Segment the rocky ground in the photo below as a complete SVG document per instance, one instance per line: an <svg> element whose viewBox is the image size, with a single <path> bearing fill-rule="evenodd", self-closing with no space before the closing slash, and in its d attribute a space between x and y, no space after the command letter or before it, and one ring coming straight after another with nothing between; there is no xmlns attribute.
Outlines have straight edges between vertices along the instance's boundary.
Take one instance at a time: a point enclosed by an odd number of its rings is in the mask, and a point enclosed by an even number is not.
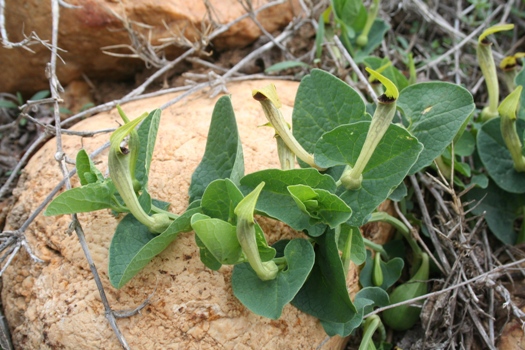
<svg viewBox="0 0 525 350"><path fill-rule="evenodd" d="M224 84L229 81L261 79L268 76L280 79L299 80L314 66L331 72L366 94L366 87L333 43L324 43L320 56L316 56L316 37L319 16L329 6L329 1L281 1L276 7L264 1L203 1L186 8L169 1L155 8L150 1L125 2L96 0L78 0L69 2L82 7L76 9L61 2L59 27L55 32L60 50L53 56L53 31L51 25L58 1L42 4L37 1L28 1L21 7L16 1L0 0L4 7L6 37L2 31L3 46L0 50L0 62L3 67L0 82L0 180L0 224L2 228L13 203L12 191L27 161L54 133L57 122L61 122L64 130L81 120L130 100L173 91L207 92L212 96L224 90ZM475 46L479 33L490 25L501 22L514 23L516 27L505 39L493 44L497 62L508 54L525 51L525 2L496 0L436 1L406 0L399 2L389 0L381 2L379 14L390 26L382 43L373 53L379 57L389 57L393 65L407 73L408 53L412 53L416 64L418 81L437 80L460 84L469 90L481 109L487 93L476 59ZM447 312L439 313L442 320L428 314L426 326L442 322L455 335L460 334L465 348L485 348L485 338L499 339L506 325L519 311L508 313L498 306L489 318L473 316L465 300L459 300L454 312L470 316L447 319ZM389 334L389 338L404 348L432 349L440 348L442 334L419 328L403 335ZM441 215L453 222L461 222L465 217L453 210L453 194L442 194L444 204L440 209L435 203L440 201L429 190L425 199L438 228ZM514 271L504 282L517 307L523 307L522 282L523 277ZM505 247L485 247L497 243L481 238L476 242L484 253L489 252L503 263L511 258L503 253ZM500 305L509 301L474 290L466 291L480 297L486 305ZM300 61L304 65L273 72L266 71L270 66L283 61ZM3 267L10 261L13 250L7 248L10 237L3 235ZM524 257L520 246L511 249L516 259ZM515 319L508 328L514 332L520 325ZM499 347L516 348L516 343L505 344L503 339ZM27 38L23 48L11 44L23 40ZM42 103L28 104L30 99L44 99ZM442 299L435 299L444 308L448 307ZM459 249L451 255L466 253ZM61 113L53 113L58 105ZM420 343L424 333L427 341Z"/></svg>

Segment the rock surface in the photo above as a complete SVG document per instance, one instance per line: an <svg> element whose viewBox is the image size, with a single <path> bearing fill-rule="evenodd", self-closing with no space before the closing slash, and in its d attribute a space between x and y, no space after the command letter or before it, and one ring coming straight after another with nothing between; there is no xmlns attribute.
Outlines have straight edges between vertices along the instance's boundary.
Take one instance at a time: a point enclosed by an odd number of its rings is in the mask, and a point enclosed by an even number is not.
<svg viewBox="0 0 525 350"><path fill-rule="evenodd" d="M128 45L132 42L119 17L130 23L139 23L149 25L151 30L135 25L135 29L147 37L151 33L151 42L155 45L159 45L161 39L172 39L182 33L192 43L201 40L201 33L211 28L205 0L192 1L174 0L157 1L153 0L70 0L66 2L81 8L60 8L59 39L58 46L65 51L58 52L64 62L58 61L57 66L58 80L64 85L85 75L91 79L113 79L132 78L135 72L144 67L144 62L138 59L114 57L102 53L101 47L116 45ZM41 44L30 46L34 53L21 48L7 49L0 46L0 65L10 68L3 70L0 82L0 92L32 92L50 87L45 74L46 65L50 58L50 50ZM15 42L22 40L24 36L34 32L43 40L51 41L51 25L52 21L50 1L28 0L23 1L7 0L5 9L7 33L10 41ZM212 41L212 50L220 50L245 46L253 42L261 35L261 31L251 18L241 21ZM292 0L260 12L257 18L266 30L272 32L287 25L293 17L299 15L300 8L297 1ZM226 24L246 13L238 0L209 0L213 21L219 25ZM172 59L188 48L170 46L165 53ZM251 2L255 10L271 1L265 0L256 0ZM120 53L130 53L129 49L111 50Z"/></svg>
<svg viewBox="0 0 525 350"><path fill-rule="evenodd" d="M109 282L107 269L109 244L117 222L107 210L79 215L92 254L99 271L112 307L117 310L133 309L149 297L151 302L138 315L118 320L118 324L132 349L315 349L327 337L318 321L287 304L280 320L270 320L251 313L233 296L230 283L230 268L224 267L216 273L202 265L192 232L182 235L121 290L114 289ZM44 217L40 215L28 228L26 235L35 252L46 263L36 265L25 252L18 254L3 276L2 301L16 347L22 349L119 349L119 345L105 317L99 295L75 234L68 233L69 217ZM190 177L202 157L214 102L202 94L178 103L163 112L150 175L150 191L154 197L172 203L171 210L180 214L187 206ZM272 129L256 127L267 122L259 104L251 98L251 90L267 85L269 81L252 81L229 86L243 144L247 173L270 167L278 167L278 160ZM32 159L25 169L15 194L17 201L7 220L6 230L17 229L59 181L61 177L54 159L56 148L54 141L50 141ZM72 158L82 146L90 153L109 139L108 134L90 138L65 136L63 140L65 152ZM116 111L95 116L76 125L76 130L95 130L117 126L120 121ZM171 95L125 104L123 108L131 118L158 107L175 96ZM283 114L289 116L298 84L293 82L275 81L283 106ZM282 225L265 219L264 229L270 241L298 235ZM345 340L334 336L320 349L341 349ZM357 270L353 269L349 276L349 290L357 290ZM106 153L95 159L101 171L106 172Z"/></svg>

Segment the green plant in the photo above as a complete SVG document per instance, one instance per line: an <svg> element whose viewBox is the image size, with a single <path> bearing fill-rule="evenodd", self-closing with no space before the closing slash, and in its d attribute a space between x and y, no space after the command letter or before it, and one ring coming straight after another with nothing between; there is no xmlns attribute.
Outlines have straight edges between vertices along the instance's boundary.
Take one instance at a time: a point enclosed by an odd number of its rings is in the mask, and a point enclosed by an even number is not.
<svg viewBox="0 0 525 350"><path fill-rule="evenodd" d="M152 199L148 192L148 176L161 112L157 110L130 121L119 108L124 123L111 137L109 160L110 178L104 178L83 150L78 153L76 165L81 186L62 193L47 207L46 216L106 209L126 214L117 227L109 252L109 277L113 286L120 288L175 239L180 232L194 231L202 262L210 269L217 270L223 265L233 265L232 284L234 294L244 305L257 314L277 320L288 303L320 319L328 334L346 336L362 324L364 315L374 307L388 305L388 291L400 277L405 262L398 257L390 258L382 247L367 243L361 235L359 227L370 221L385 220L398 227L414 251L411 264L417 279L425 278L418 273L427 260L406 228L399 220L375 213L377 207L390 196L398 196L405 177L426 168L440 155L462 129L474 110L473 98L467 90L452 84L438 82L408 85L400 91L393 82L371 69L367 70L386 87L372 116L366 112L366 105L357 92L335 77L321 70L314 70L302 80L296 97L291 129L284 121L275 87L269 86L253 91L253 96L261 105L271 125L276 131L284 169L269 169L245 175L243 156L230 97L224 96L217 101L212 117L205 154L192 177L188 209L179 216L166 211L168 204ZM291 240L284 240L269 246L254 214L276 219L303 233ZM365 263L360 279L363 288L352 302L347 292L346 277L351 260L358 265ZM365 324L366 331L373 332L382 327L374 317ZM365 244L379 251L373 260ZM393 124L392 120L399 113L404 124ZM294 168L296 155L301 168Z"/></svg>
<svg viewBox="0 0 525 350"><path fill-rule="evenodd" d="M476 150L483 167L491 180L485 188L474 188L469 194L469 199L479 201L479 205L472 209L475 214L486 212L486 220L493 234L501 241L507 244L513 244L525 241L525 225L521 224L516 231L516 220L523 217L525 209L525 200L523 194L525 190L524 154L525 134L525 112L523 87L525 86L525 70L522 69L513 82L516 87L502 102L498 108L498 116L483 123L476 132Z"/></svg>
<svg viewBox="0 0 525 350"><path fill-rule="evenodd" d="M495 65L491 47L492 44L486 39L488 35L493 34L497 32L511 30L515 26L512 24L503 24L490 27L481 34L478 39L478 43L476 52L480 68L485 78L488 94L488 105L482 110L481 117L483 121L496 117L498 114L497 108L499 103L499 87Z"/></svg>

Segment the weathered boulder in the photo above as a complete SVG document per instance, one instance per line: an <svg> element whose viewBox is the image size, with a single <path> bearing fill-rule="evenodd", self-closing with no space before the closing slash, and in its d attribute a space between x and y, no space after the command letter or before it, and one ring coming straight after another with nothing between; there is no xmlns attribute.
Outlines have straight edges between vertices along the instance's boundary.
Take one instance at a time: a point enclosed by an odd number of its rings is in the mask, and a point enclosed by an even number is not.
<svg viewBox="0 0 525 350"><path fill-rule="evenodd" d="M231 269L225 266L217 272L208 269L201 263L193 233L183 234L121 290L113 289L108 280L108 249L117 221L107 210L78 215L112 307L118 310L133 309L150 296L150 303L138 315L118 320L118 324L132 349L315 349L326 337L320 322L287 304L281 318L275 321L258 316L247 310L233 295L230 283ZM25 252L19 253L3 275L2 301L16 347L22 349L118 349L119 345L106 319L97 289L75 234L68 232L69 217L38 217L28 228L25 235L35 252L45 263L34 263ZM214 101L204 95L192 97L167 109L163 113L151 170L150 191L154 197L172 203L171 210L181 214L187 205L190 179L203 154ZM269 128L257 128L266 122L259 104L251 98L251 90L267 85L269 81L252 81L229 86L243 144L247 173L270 167L279 167L273 131ZM15 194L16 203L8 217L6 230L18 228L62 177L53 158L56 151L55 141L50 141L32 159L25 169ZM64 149L72 158L82 146L90 153L107 141L110 137L106 134L90 138L63 136ZM74 126L75 130L94 130L119 126L120 119L116 111L95 116ZM134 117L158 107L175 96L169 95L130 103L122 106L129 116ZM283 103L283 114L290 116L298 83L277 80L276 84ZM270 243L282 237L292 237L298 234L281 224L267 220L261 220ZM320 349L341 349L345 340L334 336ZM349 290L357 291L357 269L351 269L349 276ZM106 172L106 153L95 159L101 171ZM75 177L74 186L79 185Z"/></svg>
<svg viewBox="0 0 525 350"><path fill-rule="evenodd" d="M190 42L199 42L203 35L207 37L209 28L213 28L208 13L207 2L214 22L218 25L226 24L247 12L238 0L185 1L179 0L168 0L164 1L144 0L114 1L110 0L70 0L66 2L81 8L60 8L59 47L64 50L59 52L63 62L59 60L57 64L57 73L60 82L64 85L85 75L91 79L118 79L133 77L136 71L144 67L144 62L138 59L115 57L104 54L100 48L115 45L129 45L131 41L121 19L131 23L147 24L151 29L136 25L132 27L147 39L149 34L153 45L162 44L161 39L168 40L184 37ZM31 45L33 53L21 48L7 49L0 46L0 65L10 69L3 69L0 90L10 92L21 91L29 93L49 88L45 72L46 65L50 58L50 50L42 45ZM7 33L11 42L21 41L25 36L35 31L41 40L51 40L51 2L32 0L23 1L7 0L5 8ZM213 50L221 50L245 46L256 40L261 35L261 31L251 18L239 22L211 42ZM272 7L260 12L257 17L265 29L271 32L283 27L289 23L293 17L300 14L300 8L297 1L293 0ZM189 47L171 46L166 50L167 58L174 58ZM271 1L265 0L250 1L255 10ZM131 53L128 49L110 50L120 53Z"/></svg>

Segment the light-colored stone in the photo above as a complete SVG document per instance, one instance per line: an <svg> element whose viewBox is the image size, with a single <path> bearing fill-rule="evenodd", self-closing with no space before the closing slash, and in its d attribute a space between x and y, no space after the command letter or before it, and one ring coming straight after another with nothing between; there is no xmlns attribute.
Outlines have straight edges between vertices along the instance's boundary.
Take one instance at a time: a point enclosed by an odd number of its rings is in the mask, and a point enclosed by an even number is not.
<svg viewBox="0 0 525 350"><path fill-rule="evenodd" d="M251 313L233 296L230 283L230 267L224 267L216 273L202 265L192 233L183 234L121 290L113 289L108 280L108 249L117 221L107 210L79 215L92 254L113 309L133 309L149 297L151 302L138 315L118 320L118 324L132 349L314 349L327 337L318 321L287 304L280 320L270 320ZM34 264L25 253L19 253L3 276L2 300L15 344L20 349L120 349L117 340L104 316L104 310L93 279L75 234L68 234L69 217L47 217L39 216L25 233L36 254L45 260L44 264ZM154 197L172 203L171 211L182 213L188 202L188 190L191 174L202 157L214 102L203 95L193 97L163 111L151 172L150 189ZM229 86L243 144L247 173L278 165L275 142L271 128L257 128L266 122L259 104L251 98L251 90L267 85L268 81L253 81ZM55 141L50 141L33 158L27 166L15 194L17 201L7 220L8 229L17 229L30 212L34 210L61 178L58 168L53 159L56 150ZM64 148L72 158L81 146L91 152L109 139L107 134L93 138L63 137ZM76 125L76 130L94 130L117 126L120 121L116 111L95 116ZM128 115L134 117L158 107L175 96L171 95L131 103L123 106ZM297 87L295 82L275 81L283 103L283 113L289 117ZM262 220L269 241L299 235L279 223ZM334 337L320 349L342 349L344 339ZM352 269L349 278L349 289L357 290L357 269ZM105 154L95 159L104 173L107 168Z"/></svg>
<svg viewBox="0 0 525 350"><path fill-rule="evenodd" d="M66 2L82 8L73 9L60 7L59 46L63 51L58 52L65 63L60 60L57 64L58 78L63 85L67 85L70 81L81 78L83 74L92 79L118 79L133 77L134 73L144 67L144 62L138 59L112 57L102 53L101 47L131 43L121 21L114 14L122 18L151 26L151 40L154 45L158 45L160 39L169 39L181 33L192 42L198 41L202 32L206 32L210 22L204 0L191 1L179 0L121 0L117 1L103 0L70 0ZM4 67L0 84L0 91L13 92L17 91L30 92L50 88L45 73L46 64L50 61L50 51L42 45L32 45L33 54L21 48L7 49L0 46L0 66ZM16 42L21 40L32 32L36 32L41 39L51 41L51 1L29 0L7 0L5 9L6 17L6 27L10 41ZM245 46L253 42L261 35L261 31L253 21L249 18L240 22L211 42L214 51ZM258 13L258 19L269 33L287 25L294 16L301 15L297 0L291 0ZM238 0L208 0L217 24L227 24L246 12ZM172 46L166 50L167 58L174 58L188 48ZM268 0L252 0L252 5L256 9L269 2ZM135 26L147 38L148 30ZM120 50L119 53L130 53L130 50Z"/></svg>

